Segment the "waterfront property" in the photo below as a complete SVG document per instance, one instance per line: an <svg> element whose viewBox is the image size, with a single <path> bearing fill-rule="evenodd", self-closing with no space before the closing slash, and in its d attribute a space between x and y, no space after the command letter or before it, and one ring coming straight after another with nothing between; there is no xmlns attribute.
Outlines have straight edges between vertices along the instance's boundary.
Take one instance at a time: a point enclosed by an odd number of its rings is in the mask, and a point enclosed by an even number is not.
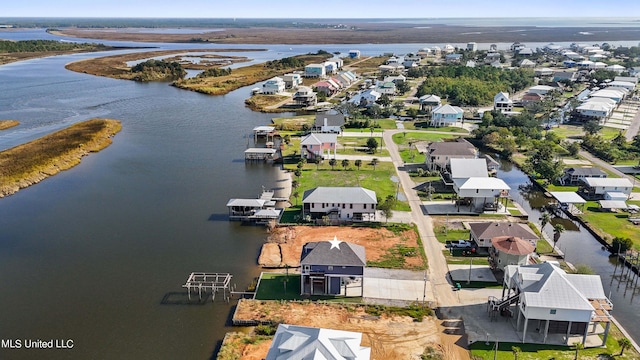
<svg viewBox="0 0 640 360"><path fill-rule="evenodd" d="M305 191L302 200L303 205L302 212L303 217L308 215L313 219L321 219L326 216L331 220L346 221L375 221L376 217L377 197L374 191L360 187L318 187L313 189Z"/></svg>
<svg viewBox="0 0 640 360"><path fill-rule="evenodd" d="M333 158L335 158L337 149L337 134L325 133L310 133L301 140L301 149L300 153L302 157L306 158L307 160L331 158L333 153Z"/></svg>
<svg viewBox="0 0 640 360"><path fill-rule="evenodd" d="M301 295L338 295L348 296L347 287L353 288L356 284L360 291L355 296L363 296L363 277L366 261L365 248L360 245L344 242L335 238L330 241L310 242L305 244L302 249L300 264L301 264Z"/></svg>
<svg viewBox="0 0 640 360"><path fill-rule="evenodd" d="M343 114L335 109L331 109L331 110L323 112L318 112L315 117L315 123L314 121L313 131L325 133L342 133L342 128L345 124L345 118Z"/></svg>
<svg viewBox="0 0 640 360"><path fill-rule="evenodd" d="M582 180L583 183L580 188L579 193L582 196L587 199L604 199L607 192L619 192L624 194L628 197L631 193L633 185L627 178L597 178L587 177Z"/></svg>
<svg viewBox="0 0 640 360"><path fill-rule="evenodd" d="M547 343L569 345L579 342L586 346L600 346L606 344L611 321L612 304L605 294L599 275L568 274L555 263L547 262L533 265L508 265L505 269L502 295L502 299L490 297L488 310L493 313L505 310L512 315L515 311L516 321L515 328L523 343ZM605 324L604 330L601 324Z"/></svg>
<svg viewBox="0 0 640 360"><path fill-rule="evenodd" d="M596 167L572 167L570 168L566 168L563 170L563 174L559 181L561 185L577 185L581 183L583 179L588 178L606 178L608 174Z"/></svg>
<svg viewBox="0 0 640 360"><path fill-rule="evenodd" d="M474 177L458 179L454 180L453 188L459 198L467 201L471 209L475 209L475 211L499 211L501 206L498 200L508 198L510 188L503 180L493 177Z"/></svg>
<svg viewBox="0 0 640 360"><path fill-rule="evenodd" d="M530 261L531 255L535 250L535 248L529 241L513 236L499 236L491 239L491 246L489 252L489 260L491 267L504 271L505 267L509 265L528 265Z"/></svg>
<svg viewBox="0 0 640 360"><path fill-rule="evenodd" d="M434 142L430 143L426 150L426 165L429 170L438 170L445 169L452 158L473 159L477 157L477 151L475 147L465 139L459 138L454 141Z"/></svg>
<svg viewBox="0 0 640 360"><path fill-rule="evenodd" d="M305 106L315 106L317 103L317 96L315 92L309 87L305 86L299 86L296 92L292 98L296 105Z"/></svg>
<svg viewBox="0 0 640 360"><path fill-rule="evenodd" d="M491 239L498 237L517 237L527 241L535 247L539 238L537 234L530 229L526 224L502 221L504 222L485 222L469 223L470 233L470 240L475 242L480 248L487 248L491 246Z"/></svg>
<svg viewBox="0 0 640 360"><path fill-rule="evenodd" d="M362 339L362 333L329 329L290 325L288 324L279 324L268 352L265 360L304 359L314 359L337 360L345 359L360 360L369 360L370 356L371 348L360 346Z"/></svg>
<svg viewBox="0 0 640 360"><path fill-rule="evenodd" d="M245 221L259 223L266 223L275 220L279 220L283 213L282 209L275 209L276 201L272 199L272 196L264 196L264 194L274 194L271 192L265 192L261 198L257 199L230 199L226 206L228 207L230 220Z"/></svg>
<svg viewBox="0 0 640 360"><path fill-rule="evenodd" d="M275 77L271 79L266 81L263 85L262 89L262 93L265 94L269 95L278 94L284 92L286 86L284 80L279 77Z"/></svg>

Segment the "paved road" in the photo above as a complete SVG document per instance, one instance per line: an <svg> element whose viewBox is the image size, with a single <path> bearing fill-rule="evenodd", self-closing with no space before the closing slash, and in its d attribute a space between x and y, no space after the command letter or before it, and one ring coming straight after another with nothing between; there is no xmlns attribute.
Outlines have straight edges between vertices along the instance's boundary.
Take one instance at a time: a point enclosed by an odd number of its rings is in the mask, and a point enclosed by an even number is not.
<svg viewBox="0 0 640 360"><path fill-rule="evenodd" d="M411 208L411 215L413 222L417 225L420 236L423 242L424 249L428 259L428 279L434 295L434 299L437 305L455 306L460 304L459 298L453 290L447 279L447 275L448 269L445 258L442 254L443 246L438 242L434 232L431 218L422 211L422 202L415 190L413 190L414 184L410 178L408 173L403 171L398 171L397 173ZM392 135L402 131L394 130L388 130L383 133L383 137L390 154L393 163L396 169L404 165L399 153L397 145L392 140Z"/></svg>
<svg viewBox="0 0 640 360"><path fill-rule="evenodd" d="M638 133L640 129L640 110L636 108L636 113L629 126L625 133L625 137L627 141L632 141L633 139Z"/></svg>
<svg viewBox="0 0 640 360"><path fill-rule="evenodd" d="M610 164L594 156L587 151L581 150L579 153L581 156L590 161L598 166L602 167L612 172L618 176L629 179L633 183L635 184L636 180L633 176L624 174L616 168Z"/></svg>

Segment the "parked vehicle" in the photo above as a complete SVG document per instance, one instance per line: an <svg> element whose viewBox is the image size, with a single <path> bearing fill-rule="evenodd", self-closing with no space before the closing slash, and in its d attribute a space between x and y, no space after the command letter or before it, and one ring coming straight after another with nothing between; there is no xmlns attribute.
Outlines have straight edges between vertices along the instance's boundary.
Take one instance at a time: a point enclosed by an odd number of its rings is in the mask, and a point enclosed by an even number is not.
<svg viewBox="0 0 640 360"><path fill-rule="evenodd" d="M448 247L463 248L471 248L473 244L472 243L472 242L465 240L456 240L447 242Z"/></svg>

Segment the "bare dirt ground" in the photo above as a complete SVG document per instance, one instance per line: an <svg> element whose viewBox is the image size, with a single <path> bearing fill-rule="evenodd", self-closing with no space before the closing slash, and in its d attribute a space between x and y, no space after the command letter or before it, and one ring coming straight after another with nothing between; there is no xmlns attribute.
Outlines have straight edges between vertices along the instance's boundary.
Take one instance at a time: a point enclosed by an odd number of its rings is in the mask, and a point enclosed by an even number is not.
<svg viewBox="0 0 640 360"><path fill-rule="evenodd" d="M71 28L50 32L59 35L105 40L137 41L148 42L193 42L194 36L199 42L210 43L260 44L351 44L374 43L382 44L397 43L466 43L471 41L478 42L511 42L524 39L529 42L585 41L584 35L579 32L590 32L589 41L636 40L640 31L636 28L542 27L527 26L495 27L460 26L432 24L426 28L423 24L395 23L349 23L350 29L337 30L330 27L324 28L287 28L265 27L229 28L219 31L197 34L164 34L137 32L119 32L115 29L83 29Z"/></svg>
<svg viewBox="0 0 640 360"><path fill-rule="evenodd" d="M440 351L445 355L444 359L465 359L466 350L459 353L447 338L443 340L437 318L433 317L425 317L421 323L407 316L372 316L366 313L364 306L348 305L287 302L244 300L239 303L235 318L242 319L251 319L271 317L277 317L277 321L289 324L316 327L321 327L363 333L362 346L371 347L371 359L416 359L423 353L425 348L432 347ZM266 354L265 346L261 346L252 350L251 355L245 350L243 359L265 358ZM265 351L258 355L259 351Z"/></svg>
<svg viewBox="0 0 640 360"><path fill-rule="evenodd" d="M300 257L303 245L308 242L319 241L330 241L335 237L339 240L360 245L365 247L367 261L380 261L396 246L419 248L418 241L418 235L414 230L403 231L396 234L387 229L359 228L332 226L293 226L276 228L272 231L263 247L258 263L265 267L300 267ZM414 256L404 256L405 269L419 268L424 264L420 255Z"/></svg>

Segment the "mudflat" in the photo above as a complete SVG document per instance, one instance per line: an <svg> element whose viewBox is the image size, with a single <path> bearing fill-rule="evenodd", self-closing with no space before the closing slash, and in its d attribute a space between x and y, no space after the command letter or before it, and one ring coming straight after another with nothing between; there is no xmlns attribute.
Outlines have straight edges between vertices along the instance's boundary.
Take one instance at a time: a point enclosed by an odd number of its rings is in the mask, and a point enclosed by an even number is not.
<svg viewBox="0 0 640 360"><path fill-rule="evenodd" d="M91 119L71 126L67 128L4 151L0 152L0 197L7 196L56 174L79 164L82 157L90 153L99 151L112 143L112 137L122 129L120 121L109 119Z"/></svg>
<svg viewBox="0 0 640 360"><path fill-rule="evenodd" d="M0 130L4 130L19 125L19 121L15 120L0 120Z"/></svg>

